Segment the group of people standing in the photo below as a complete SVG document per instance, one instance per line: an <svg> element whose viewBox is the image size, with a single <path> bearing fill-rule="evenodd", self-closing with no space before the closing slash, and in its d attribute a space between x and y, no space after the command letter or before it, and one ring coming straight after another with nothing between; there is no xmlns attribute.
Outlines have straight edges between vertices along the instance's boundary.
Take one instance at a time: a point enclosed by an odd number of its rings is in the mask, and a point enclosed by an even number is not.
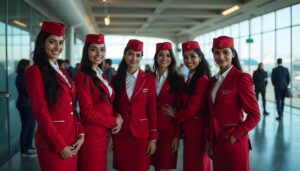
<svg viewBox="0 0 300 171"><path fill-rule="evenodd" d="M221 71L212 78L209 65L197 41L187 41L182 44L183 61L189 71L188 80L184 80L177 70L175 58L170 41L156 44L156 52L154 58L154 73L147 74L140 70L139 65L143 56L143 42L135 39L129 40L126 46L116 74L111 81L104 75L99 65L105 58L106 48L103 34L92 34L86 35L80 67L80 72L75 75L75 83L69 76L66 71L57 65L57 60L64 47L64 24L49 21L42 24L40 33L37 37L33 54L34 65L30 66L26 72L26 86L35 118L38 124L35 140L39 163L42 171L76 170L89 171L95 170L102 171L107 170L107 150L110 146L113 150L113 167L119 171L147 171L151 163L159 171L164 171L176 168L179 139L183 138L184 146L183 171L210 171L213 167L214 171L229 170L233 171L250 170L249 159L249 152L252 147L247 133L256 126L260 119L260 114L251 76L243 72L239 62L238 54L234 48L234 41L232 37L221 36L213 40L212 52L216 63ZM75 96L79 102L80 116L75 111ZM244 120L244 111L247 115Z"/></svg>

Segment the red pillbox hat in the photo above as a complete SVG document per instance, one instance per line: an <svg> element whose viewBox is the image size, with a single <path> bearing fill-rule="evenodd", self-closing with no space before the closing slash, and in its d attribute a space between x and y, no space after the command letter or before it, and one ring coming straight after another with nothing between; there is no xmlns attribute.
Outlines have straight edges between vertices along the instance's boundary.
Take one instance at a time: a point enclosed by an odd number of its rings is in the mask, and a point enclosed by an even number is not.
<svg viewBox="0 0 300 171"><path fill-rule="evenodd" d="M126 47L135 52L138 52L143 51L143 42L140 41L136 39L130 39L128 42Z"/></svg>
<svg viewBox="0 0 300 171"><path fill-rule="evenodd" d="M218 37L213 39L213 47L211 48L216 49L222 49L234 47L234 41L232 37L222 36Z"/></svg>
<svg viewBox="0 0 300 171"><path fill-rule="evenodd" d="M89 34L87 35L86 36L85 43L94 44L92 43L97 44L105 44L104 37L104 35L102 34L97 34L99 35L95 34Z"/></svg>
<svg viewBox="0 0 300 171"><path fill-rule="evenodd" d="M172 48L172 44L169 42L164 42L162 43L157 43L156 46L156 51L165 50L171 50Z"/></svg>
<svg viewBox="0 0 300 171"><path fill-rule="evenodd" d="M196 49L200 49L200 46L198 42L196 41L188 41L183 43L182 44L182 48L183 52Z"/></svg>
<svg viewBox="0 0 300 171"><path fill-rule="evenodd" d="M65 27L64 24L57 22L49 21L45 21L42 23L41 30L42 31L49 33L53 35L60 36L64 36Z"/></svg>

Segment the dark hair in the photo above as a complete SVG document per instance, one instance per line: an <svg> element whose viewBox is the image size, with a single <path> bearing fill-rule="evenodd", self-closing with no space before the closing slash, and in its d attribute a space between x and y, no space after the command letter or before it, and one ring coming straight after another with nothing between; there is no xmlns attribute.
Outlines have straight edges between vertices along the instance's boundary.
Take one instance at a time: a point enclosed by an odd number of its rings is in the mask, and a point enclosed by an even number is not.
<svg viewBox="0 0 300 171"><path fill-rule="evenodd" d="M112 65L112 60L110 59L105 59L105 63L111 65Z"/></svg>
<svg viewBox="0 0 300 171"><path fill-rule="evenodd" d="M169 50L170 55L171 59L171 63L168 67L169 76L167 77L169 78L168 80L171 86L171 92L176 92L180 91L181 87L180 87L181 85L179 80L181 79L181 75L180 75L176 65L176 60L174 54L172 50ZM158 50L155 54L154 59L154 63L153 68L155 73L157 71L159 67L157 62L156 60L159 52Z"/></svg>
<svg viewBox="0 0 300 171"><path fill-rule="evenodd" d="M237 52L234 47L232 47L230 48L234 56L235 56L232 60L232 65L236 67L239 71L242 71L242 69L238 56ZM214 52L214 47L212 50L213 54Z"/></svg>
<svg viewBox="0 0 300 171"><path fill-rule="evenodd" d="M193 94L196 88L196 83L199 78L204 75L206 75L209 79L211 76L211 74L209 65L206 59L205 58L203 53L200 48L198 49L194 49L194 51L201 59L201 61L197 67L196 66L195 72L192 77L188 85L187 92L189 95Z"/></svg>
<svg viewBox="0 0 300 171"><path fill-rule="evenodd" d="M27 67L28 65L29 67L30 61L26 59L21 59L18 63L16 73L20 74L25 73L25 71Z"/></svg>
<svg viewBox="0 0 300 171"><path fill-rule="evenodd" d="M103 88L100 83L100 81L97 77L96 70L95 72L92 68L92 64L90 60L89 61L88 52L88 48L89 48L91 44L87 43L85 43L83 50L82 57L80 65L80 70L85 73L86 76L90 75L94 83L99 89L101 92L101 100L105 100L107 97L107 96ZM85 80L86 82L86 79Z"/></svg>
<svg viewBox="0 0 300 171"><path fill-rule="evenodd" d="M61 59L57 59L57 62L59 66L62 66L64 62L65 61Z"/></svg>
<svg viewBox="0 0 300 171"><path fill-rule="evenodd" d="M70 61L66 59L65 61L64 59L64 63L70 64Z"/></svg>
<svg viewBox="0 0 300 171"><path fill-rule="evenodd" d="M277 64L282 64L282 58L278 58L277 60Z"/></svg>
<svg viewBox="0 0 300 171"><path fill-rule="evenodd" d="M36 64L39 68L41 72L43 79L45 90L45 94L48 105L52 106L57 98L58 98L59 94L59 90L60 88L54 68L50 66L49 58L44 49L45 42L48 37L52 34L42 31L41 30L37 37L35 43L35 47L33 53L33 58L34 64Z"/></svg>
<svg viewBox="0 0 300 171"><path fill-rule="evenodd" d="M123 55L123 57L120 63L115 76L113 80L113 85L116 93L114 105L115 109L119 110L118 109L119 103L119 99L121 96L122 91L125 85L125 81L128 67L126 62L125 60L125 56L127 52L129 49L127 46L124 50ZM143 53L142 51L142 55L143 57Z"/></svg>

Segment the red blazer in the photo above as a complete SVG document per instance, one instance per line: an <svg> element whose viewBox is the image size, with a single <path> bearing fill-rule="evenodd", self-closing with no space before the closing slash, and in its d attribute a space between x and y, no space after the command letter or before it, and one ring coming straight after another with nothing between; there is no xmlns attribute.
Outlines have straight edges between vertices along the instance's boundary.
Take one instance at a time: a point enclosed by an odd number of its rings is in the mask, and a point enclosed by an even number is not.
<svg viewBox="0 0 300 171"><path fill-rule="evenodd" d="M153 140L157 139L157 117L156 102L155 83L155 79L153 75L143 73L140 69L139 71L133 93L131 99L128 98L126 91L126 79L125 84L120 96L119 101L118 109L117 111L121 114L124 121L122 127L120 131L116 136L127 136L130 131L135 138L149 138Z"/></svg>
<svg viewBox="0 0 300 171"><path fill-rule="evenodd" d="M253 83L252 78L249 74L241 72L234 67L232 67L228 74L219 88L217 92L214 105L212 102L211 93L216 81L215 77L212 78L210 83L208 101L209 99L209 115L208 115L210 123L209 130L210 139L212 140L214 136L217 141L224 141L232 134L238 139L239 139L246 135L252 129L257 125L260 119L260 113L256 97L254 91ZM248 114L244 121L244 112Z"/></svg>
<svg viewBox="0 0 300 171"><path fill-rule="evenodd" d="M180 137L180 132L181 134L180 128L180 124L174 121L174 119L168 115L163 111L163 108L166 104L177 110L181 108L183 101L181 96L182 94L182 90L178 90L180 91L175 93L174 92L170 92L171 90L171 86L168 80L171 79L168 77L165 81L158 96L157 97L157 104L158 124L158 130L159 132L163 132L172 135L173 133L174 137ZM184 85L184 81L183 76L179 81L182 89Z"/></svg>
<svg viewBox="0 0 300 171"><path fill-rule="evenodd" d="M186 94L188 93L183 93L182 97L184 102L184 105L182 109L177 112L176 113L175 119L179 122L183 122L183 128L184 136L187 138L199 138L204 137L204 127L205 129L204 123L205 111L207 104L207 93L209 80L207 76L205 75L203 76L202 76L197 80L196 85L195 92L191 95ZM187 84L186 87L187 89Z"/></svg>
<svg viewBox="0 0 300 171"><path fill-rule="evenodd" d="M75 109L74 104L76 90L74 84L72 80L64 69L60 68L60 69L67 77L71 84L71 88L67 83L63 78L63 77L56 72L56 74L60 88L59 91L59 96L56 102L52 106L48 106L45 95L45 90L44 83L40 69L36 64L27 69L26 74L26 84L27 90L33 109L34 116L38 123L37 133L35 139L37 148L41 149L54 150L55 152L59 152L68 145L72 145L77 139L79 133L83 133L83 129Z"/></svg>
<svg viewBox="0 0 300 171"><path fill-rule="evenodd" d="M83 72L79 72L75 77L75 81L77 89L78 89L77 96L79 103L81 114L82 122L84 127L85 133L91 134L104 135L110 135L111 131L110 128L116 125L116 119L113 115L113 107L114 91L111 98L109 92L106 86L99 80L102 87L105 91L106 95L106 99L102 100L101 99L102 92L99 89L95 84L90 76L87 75Z"/></svg>

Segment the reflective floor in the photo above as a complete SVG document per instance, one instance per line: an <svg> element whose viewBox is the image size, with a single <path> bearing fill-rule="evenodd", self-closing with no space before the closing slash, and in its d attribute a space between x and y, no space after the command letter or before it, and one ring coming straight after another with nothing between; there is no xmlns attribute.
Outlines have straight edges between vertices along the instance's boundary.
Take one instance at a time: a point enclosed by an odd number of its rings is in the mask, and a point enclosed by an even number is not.
<svg viewBox="0 0 300 171"><path fill-rule="evenodd" d="M251 161L251 171L298 171L300 167L300 109L293 108L289 107L285 107L284 117L283 121L279 122L275 119L277 115L275 105L271 102L267 103L268 112L271 114L267 116L263 116L258 126L250 133L251 137L252 145L253 149L250 155ZM18 152L9 162L0 167L0 171L38 171L39 169L37 159L22 158ZM182 170L182 148L180 148L178 162L178 171ZM108 164L110 166L108 170L113 170L111 167L112 164L111 155L110 153ZM155 171L152 167L150 171Z"/></svg>

